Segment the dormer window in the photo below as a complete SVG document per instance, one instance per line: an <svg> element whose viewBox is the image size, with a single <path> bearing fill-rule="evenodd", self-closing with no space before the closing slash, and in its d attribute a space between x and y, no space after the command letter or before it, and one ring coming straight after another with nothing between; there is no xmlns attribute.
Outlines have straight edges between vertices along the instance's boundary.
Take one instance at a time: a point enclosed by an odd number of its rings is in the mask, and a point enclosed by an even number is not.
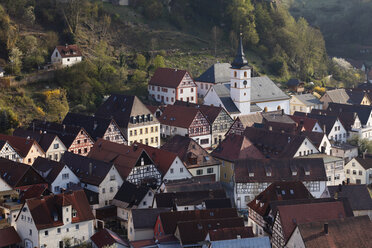
<svg viewBox="0 0 372 248"><path fill-rule="evenodd" d="M77 211L74 209L72 209L72 216L74 219L77 215Z"/></svg>
<svg viewBox="0 0 372 248"><path fill-rule="evenodd" d="M305 171L305 175L308 176L310 175L310 171Z"/></svg>
<svg viewBox="0 0 372 248"><path fill-rule="evenodd" d="M292 176L296 176L297 175L297 171L293 171L292 174Z"/></svg>
<svg viewBox="0 0 372 248"><path fill-rule="evenodd" d="M260 205L261 209L264 205L264 203L261 202Z"/></svg>
<svg viewBox="0 0 372 248"><path fill-rule="evenodd" d="M271 172L267 172L266 175L267 176L269 177L272 176Z"/></svg>
<svg viewBox="0 0 372 248"><path fill-rule="evenodd" d="M249 173L249 177L254 177L254 173Z"/></svg>

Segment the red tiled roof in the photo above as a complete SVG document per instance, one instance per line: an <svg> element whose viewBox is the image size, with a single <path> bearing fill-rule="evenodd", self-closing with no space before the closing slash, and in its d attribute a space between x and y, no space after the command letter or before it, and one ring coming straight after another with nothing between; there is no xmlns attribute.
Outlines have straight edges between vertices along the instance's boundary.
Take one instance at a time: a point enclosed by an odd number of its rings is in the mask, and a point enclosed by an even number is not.
<svg viewBox="0 0 372 248"><path fill-rule="evenodd" d="M45 192L49 192L49 191L46 185L33 185L26 190L27 191L22 192L20 196L21 202L23 202L27 199L43 196Z"/></svg>
<svg viewBox="0 0 372 248"><path fill-rule="evenodd" d="M82 54L80 50L77 45L66 45L64 46L57 46L56 48L60 54L63 58L73 57L77 57L82 56Z"/></svg>
<svg viewBox="0 0 372 248"><path fill-rule="evenodd" d="M161 124L165 125L178 127L185 128L189 128L192 123L199 113L205 118L203 114L199 109L176 105L168 105L164 110L161 115L158 119Z"/></svg>
<svg viewBox="0 0 372 248"><path fill-rule="evenodd" d="M264 157L262 153L244 136L242 135L230 134L225 138L211 154L214 157L229 161L234 161L240 159L250 158L255 159L263 159Z"/></svg>
<svg viewBox="0 0 372 248"><path fill-rule="evenodd" d="M0 140L8 141L9 144L16 150L18 154L20 154L23 158L26 157L29 152L34 144L35 144L38 146L39 146L40 150L44 153L43 149L42 149L37 142L33 139L29 139L21 137L16 136L12 136L1 134L0 135Z"/></svg>
<svg viewBox="0 0 372 248"><path fill-rule="evenodd" d="M46 196L41 198L37 198L27 199L25 205L26 203L32 216L32 217L37 229L40 230L44 229L63 225L62 215L62 207L65 206L72 205L72 208L77 211L77 215L71 219L72 223L76 223L95 219L94 218L91 209L85 194L83 190L78 190L80 191L68 192L62 194ZM57 221L54 221L54 215L58 215Z"/></svg>
<svg viewBox="0 0 372 248"><path fill-rule="evenodd" d="M289 116L292 120L296 122L298 126L301 131L306 131L311 132L318 121L315 119L309 117L303 116L297 116L291 115L293 116ZM303 126L303 130L302 129Z"/></svg>
<svg viewBox="0 0 372 248"><path fill-rule="evenodd" d="M280 217L280 221L285 241L287 241L292 234L297 225L302 224L318 221L324 221L344 218L347 217L345 211L344 207L342 202L323 202L319 203L302 204L294 205L290 205L278 206L278 213Z"/></svg>
<svg viewBox="0 0 372 248"><path fill-rule="evenodd" d="M237 239L238 237L243 238L247 238L254 237L254 233L253 232L252 227L248 227L242 226L244 227L237 227L221 228L213 230L211 230L207 233L209 233L210 241L226 240Z"/></svg>
<svg viewBox="0 0 372 248"><path fill-rule="evenodd" d="M6 228L0 229L0 247L6 247L17 244L21 243L22 241L19 236L14 227L8 227Z"/></svg>
<svg viewBox="0 0 372 248"><path fill-rule="evenodd" d="M120 244L124 246L129 247L129 244L125 241L117 234L108 229L105 228L105 229L99 231L94 234L91 238L91 239L98 248L102 248L108 246L110 246L116 243Z"/></svg>
<svg viewBox="0 0 372 248"><path fill-rule="evenodd" d="M291 182L274 182L269 186L249 203L248 202L248 207L263 217L268 215L270 211L270 203L276 201L290 200L299 199L311 199L313 198L311 194L308 190L303 184L302 182L296 181Z"/></svg>
<svg viewBox="0 0 372 248"><path fill-rule="evenodd" d="M149 80L149 85L161 86L162 87L177 88L186 74L190 74L185 70L180 70L168 68L158 68L155 72L150 81Z"/></svg>

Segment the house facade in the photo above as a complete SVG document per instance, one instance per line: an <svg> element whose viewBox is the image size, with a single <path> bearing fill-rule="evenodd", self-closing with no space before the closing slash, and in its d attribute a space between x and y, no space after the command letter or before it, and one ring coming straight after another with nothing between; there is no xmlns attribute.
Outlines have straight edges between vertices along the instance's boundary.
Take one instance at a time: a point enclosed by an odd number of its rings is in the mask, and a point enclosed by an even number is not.
<svg viewBox="0 0 372 248"><path fill-rule="evenodd" d="M6 141L0 141L0 157L4 158L9 159L16 162L21 162L22 160L21 156L17 153L15 149Z"/></svg>
<svg viewBox="0 0 372 248"><path fill-rule="evenodd" d="M312 94L302 94L300 95L292 95L290 101L290 114L292 114L297 111L301 112L310 113L312 109L323 109L323 107L322 102Z"/></svg>
<svg viewBox="0 0 372 248"><path fill-rule="evenodd" d="M27 248L40 247L64 247L68 245L78 245L88 240L94 233L94 217L91 211L89 204L83 191L77 191L56 195L52 195L41 198L34 198L26 200L16 220L16 229L21 238L23 247ZM45 211L40 211L41 208Z"/></svg>
<svg viewBox="0 0 372 248"><path fill-rule="evenodd" d="M150 95L155 100L162 103L167 104L173 104L176 100L194 103L198 102L197 101L197 87L194 81L188 72L184 70L173 69L167 68L158 68L154 74L149 82L148 90Z"/></svg>
<svg viewBox="0 0 372 248"><path fill-rule="evenodd" d="M80 50L77 45L67 45L63 46L57 46L54 50L51 56L51 62L52 64L64 67L68 67L73 65L82 61L82 54Z"/></svg>
<svg viewBox="0 0 372 248"><path fill-rule="evenodd" d="M364 154L360 157L356 157L350 160L345 166L346 183L357 184L366 184L368 185L372 183L372 159L371 155L367 154Z"/></svg>
<svg viewBox="0 0 372 248"><path fill-rule="evenodd" d="M140 100L137 96L132 96L113 94L99 107L95 115L104 118L113 118L120 128L126 139L128 144L131 145L136 142L137 142L155 147L160 147L160 124L158 120Z"/></svg>

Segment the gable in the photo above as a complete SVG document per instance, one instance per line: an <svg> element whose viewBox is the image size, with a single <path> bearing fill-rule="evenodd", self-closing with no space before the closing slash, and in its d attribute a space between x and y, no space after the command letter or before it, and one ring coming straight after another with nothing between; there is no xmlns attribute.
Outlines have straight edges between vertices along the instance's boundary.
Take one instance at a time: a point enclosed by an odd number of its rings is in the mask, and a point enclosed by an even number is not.
<svg viewBox="0 0 372 248"><path fill-rule="evenodd" d="M181 83L177 86L179 87L197 87L197 86L194 81L191 77L187 71L182 79Z"/></svg>
<svg viewBox="0 0 372 248"><path fill-rule="evenodd" d="M290 103L293 104L300 105L304 105L304 103L299 100L294 94L291 98Z"/></svg>
<svg viewBox="0 0 372 248"><path fill-rule="evenodd" d="M67 150L66 146L65 145L60 138L56 135L56 136L47 150L48 151L44 151L47 153L48 152L52 152L54 150ZM58 149L54 149L54 145L57 144L58 144L59 148Z"/></svg>
<svg viewBox="0 0 372 248"><path fill-rule="evenodd" d="M175 160L174 160L166 173L163 178L164 181L164 179L171 180L178 179L191 178L192 176L192 175L178 156L176 156ZM183 171L183 172L180 171L181 167ZM171 170L173 170L173 173L171 173Z"/></svg>
<svg viewBox="0 0 372 248"><path fill-rule="evenodd" d="M312 130L312 132L317 132L322 133L323 132L322 128L318 122L316 122Z"/></svg>
<svg viewBox="0 0 372 248"><path fill-rule="evenodd" d="M304 152L310 151L310 155L312 150L314 154L319 152L317 147L314 146L311 141L307 138L305 138L295 154L294 157L298 156L302 156L305 155ZM299 152L301 152L301 155L299 155Z"/></svg>
<svg viewBox="0 0 372 248"><path fill-rule="evenodd" d="M209 123L205 116L199 111L198 111L191 124L190 127L193 126L209 126Z"/></svg>
<svg viewBox="0 0 372 248"><path fill-rule="evenodd" d="M12 190L12 187L8 184L0 177L0 192L5 191Z"/></svg>
<svg viewBox="0 0 372 248"><path fill-rule="evenodd" d="M346 168L350 169L351 171L350 173L352 174L352 170L355 169L361 170L365 171L364 167L354 158L346 164L345 167ZM355 165L356 166L352 166L353 162Z"/></svg>

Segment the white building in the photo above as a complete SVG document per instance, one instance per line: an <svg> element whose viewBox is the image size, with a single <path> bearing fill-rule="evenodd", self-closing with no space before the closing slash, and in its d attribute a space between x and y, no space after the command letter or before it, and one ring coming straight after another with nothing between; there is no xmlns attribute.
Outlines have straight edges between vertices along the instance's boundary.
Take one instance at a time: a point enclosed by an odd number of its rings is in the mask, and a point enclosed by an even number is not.
<svg viewBox="0 0 372 248"><path fill-rule="evenodd" d="M94 218L84 191L76 191L56 195L52 195L39 198L33 198L26 200L16 220L16 228L18 233L21 238L23 247L28 248L38 247L42 248L51 247L65 247L68 243L71 245L77 245L88 240L94 233Z"/></svg>
<svg viewBox="0 0 372 248"><path fill-rule="evenodd" d="M345 169L346 179L347 184L351 183L352 184L366 184L368 185L372 183L372 156L369 154L363 154L363 156L361 157L356 157L352 159L345 165Z"/></svg>
<svg viewBox="0 0 372 248"><path fill-rule="evenodd" d="M224 107L227 112L234 118L241 115L246 115L252 112L271 111L283 109L285 113L289 114L290 106L289 101L290 97L280 90L279 87L266 76L260 77L251 77L252 69L248 64L243 51L242 39L240 36L240 41L236 57L232 63L229 72L230 76L230 80L229 82L210 85L208 90L204 97L204 104L209 105ZM221 69L222 65L227 66L230 64L223 64L217 67L213 67L214 70L217 69L221 70L220 73L227 73L227 69ZM220 78L226 78L226 75L222 77ZM200 83L199 86L204 85Z"/></svg>
<svg viewBox="0 0 372 248"><path fill-rule="evenodd" d="M319 109L319 110L323 109L323 105L318 98L311 94L301 94L299 95L292 95L290 101L290 113L292 114L297 111L302 112L309 113L314 109Z"/></svg>
<svg viewBox="0 0 372 248"><path fill-rule="evenodd" d="M51 63L58 66L67 67L71 66L82 61L82 54L80 50L77 45L67 45L67 44L64 46L57 46L54 50L51 56Z"/></svg>
<svg viewBox="0 0 372 248"><path fill-rule="evenodd" d="M0 141L0 157L1 157L12 160L16 162L18 162L22 161L22 159L21 157L16 151L7 141L1 140Z"/></svg>
<svg viewBox="0 0 372 248"><path fill-rule="evenodd" d="M197 87L194 81L188 72L184 70L173 69L167 68L158 68L154 74L149 82L148 90L150 95L157 101L162 103L169 104L173 104L176 100L189 102L193 103L197 103Z"/></svg>

